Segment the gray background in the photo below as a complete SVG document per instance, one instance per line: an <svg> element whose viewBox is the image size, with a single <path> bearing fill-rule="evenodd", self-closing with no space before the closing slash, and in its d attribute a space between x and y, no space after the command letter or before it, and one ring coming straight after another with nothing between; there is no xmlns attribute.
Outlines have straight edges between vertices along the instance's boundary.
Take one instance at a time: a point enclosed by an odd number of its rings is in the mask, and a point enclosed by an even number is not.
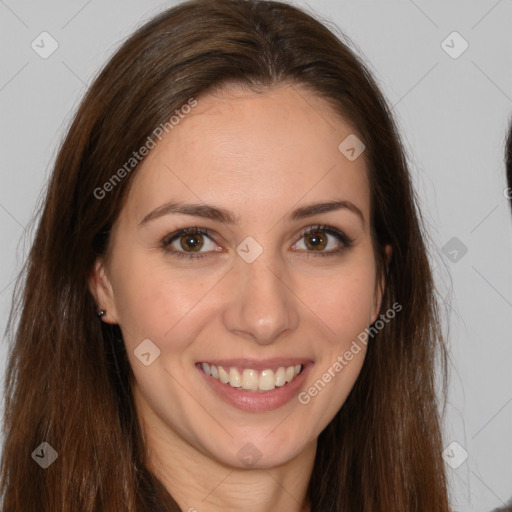
<svg viewBox="0 0 512 512"><path fill-rule="evenodd" d="M445 329L450 341L450 387L444 426L447 468L455 511L488 511L507 502L512 495L512 345L509 327L512 310L512 217L504 193L505 185L503 157L505 135L512 108L512 0L458 1L394 0L385 2L353 0L313 0L294 2L340 28L352 40L356 49L369 65L393 109L403 135L425 220L432 239L432 255L440 296L447 307ZM152 15L176 2L109 0L70 0L31 2L27 0L0 0L0 131L0 228L0 329L5 329L15 277L31 240L27 225L49 174L60 141L73 112L91 80L124 38ZM44 60L30 46L44 30L50 33L60 47ZM456 54L463 48L461 39L446 37L456 30L470 46L457 58L450 57L443 47ZM7 348L3 342L0 351L0 372L4 371Z"/></svg>

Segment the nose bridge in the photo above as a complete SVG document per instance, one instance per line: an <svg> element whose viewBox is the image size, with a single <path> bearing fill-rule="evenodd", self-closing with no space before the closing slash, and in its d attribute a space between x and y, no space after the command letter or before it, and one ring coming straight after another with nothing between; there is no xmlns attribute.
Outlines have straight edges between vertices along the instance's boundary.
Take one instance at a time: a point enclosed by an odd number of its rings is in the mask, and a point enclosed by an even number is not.
<svg viewBox="0 0 512 512"><path fill-rule="evenodd" d="M273 257L265 251L249 264L242 256L236 259L234 270L231 274L230 286L233 291L228 300L224 314L224 321L227 329L239 336L245 337L262 344L267 344L272 342L284 332L296 328L298 321L298 316L292 291L284 284L285 276L284 267Z"/></svg>

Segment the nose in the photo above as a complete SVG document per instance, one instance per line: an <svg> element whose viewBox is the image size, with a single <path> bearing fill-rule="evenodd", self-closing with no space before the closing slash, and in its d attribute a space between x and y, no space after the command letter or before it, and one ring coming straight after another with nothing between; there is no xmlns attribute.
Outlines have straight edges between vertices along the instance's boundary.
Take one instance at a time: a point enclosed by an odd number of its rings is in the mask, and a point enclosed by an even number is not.
<svg viewBox="0 0 512 512"><path fill-rule="evenodd" d="M224 325L232 333L263 345L272 343L285 333L290 332L297 328L299 321L299 315L297 309L297 299L285 277L282 267L266 258L264 253L250 264L239 258L235 264L236 268L230 273L230 280L228 285L232 291L223 314Z"/></svg>

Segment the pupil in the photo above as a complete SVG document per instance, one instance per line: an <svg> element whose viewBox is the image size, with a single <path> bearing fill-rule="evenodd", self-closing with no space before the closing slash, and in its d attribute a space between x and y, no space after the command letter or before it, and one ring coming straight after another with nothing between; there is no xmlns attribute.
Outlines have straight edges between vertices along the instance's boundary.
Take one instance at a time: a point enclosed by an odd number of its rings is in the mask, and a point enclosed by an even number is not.
<svg viewBox="0 0 512 512"><path fill-rule="evenodd" d="M320 232L316 232L309 235L308 239L309 245L311 245L313 248L322 247L325 245L325 239Z"/></svg>
<svg viewBox="0 0 512 512"><path fill-rule="evenodd" d="M185 249L191 249L195 251L196 251L201 248L202 244L202 242L198 239L198 235L192 234L188 234L190 235L185 235L184 238L185 244L183 245Z"/></svg>

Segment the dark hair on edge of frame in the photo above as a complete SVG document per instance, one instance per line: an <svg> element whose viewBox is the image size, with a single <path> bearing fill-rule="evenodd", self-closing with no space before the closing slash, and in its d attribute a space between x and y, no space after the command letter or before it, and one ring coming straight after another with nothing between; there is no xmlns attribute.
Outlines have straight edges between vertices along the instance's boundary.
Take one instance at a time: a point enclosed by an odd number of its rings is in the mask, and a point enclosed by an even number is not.
<svg viewBox="0 0 512 512"><path fill-rule="evenodd" d="M505 163L506 167L507 191L506 197L510 200L510 205L512 209L512 118L509 123L508 132L506 136L505 147Z"/></svg>
<svg viewBox="0 0 512 512"><path fill-rule="evenodd" d="M197 98L233 83L259 93L285 84L303 88L328 101L332 108L351 124L364 143L370 185L372 234L379 273L385 271L383 246L388 243L394 247L380 313L399 301L404 309L370 341L362 371L344 405L320 436L308 493L313 512L443 512L449 510L435 378L438 367L442 377L442 392L446 395L446 350L441 333L438 308L419 212L399 134L383 96L363 62L325 26L298 8L279 2L252 0L192 0L160 13L130 36L95 79L78 109L57 156L28 260L17 281L7 331L12 341L5 381L4 442L0 486L4 512L66 511L109 512L179 511L177 504L150 470L131 392L132 374L118 326L97 321L95 303L86 283L96 258L108 250L109 231L118 216L136 168L113 189L106 200L98 200L93 193L144 143L153 130L192 97ZM45 440L59 452L57 461L44 471L31 459L31 452Z"/></svg>

